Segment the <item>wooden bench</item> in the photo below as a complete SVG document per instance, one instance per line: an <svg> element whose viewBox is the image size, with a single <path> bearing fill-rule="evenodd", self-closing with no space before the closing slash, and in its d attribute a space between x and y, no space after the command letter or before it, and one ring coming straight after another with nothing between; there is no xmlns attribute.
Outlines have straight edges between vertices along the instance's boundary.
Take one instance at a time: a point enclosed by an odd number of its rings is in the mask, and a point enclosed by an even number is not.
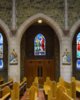
<svg viewBox="0 0 80 100"><path fill-rule="evenodd" d="M10 78L9 82L3 83L5 84L0 85L0 97L1 99L3 95L2 94L3 90L7 85L11 90L13 86L13 80L11 79Z"/></svg>
<svg viewBox="0 0 80 100"><path fill-rule="evenodd" d="M65 86L67 89L68 94L75 100L76 98L76 81L74 77L72 77L71 82L72 83L64 82L65 84Z"/></svg>
<svg viewBox="0 0 80 100"><path fill-rule="evenodd" d="M27 81L25 77L21 83L16 82L14 83L13 84L13 89L11 91L11 100L20 100L20 99L26 90L27 86Z"/></svg>
<svg viewBox="0 0 80 100"><path fill-rule="evenodd" d="M25 78L23 78L23 80L20 84L20 96L22 96L26 90L27 86L27 79Z"/></svg>
<svg viewBox="0 0 80 100"><path fill-rule="evenodd" d="M29 98L27 99L32 100L37 100L38 92L39 92L37 84L35 84L35 81L34 81L31 86L28 90Z"/></svg>
<svg viewBox="0 0 80 100"><path fill-rule="evenodd" d="M51 81L48 77L46 81L44 84L44 89L46 97L46 100L73 100L74 99L75 100L75 90L72 88L75 88L75 81L73 78L71 84L65 83L63 79L61 77L58 83L54 82L56 81ZM71 95L69 94L71 91ZM69 88L70 92L68 90ZM66 84L66 85L65 86L65 84ZM72 94L72 92L73 92L73 93Z"/></svg>
<svg viewBox="0 0 80 100"><path fill-rule="evenodd" d="M2 88L6 86L9 86L11 89L13 85L13 80L11 78L9 81L0 85L0 88Z"/></svg>
<svg viewBox="0 0 80 100"><path fill-rule="evenodd" d="M1 85L0 86L1 86L0 89L0 100L9 100L10 97L12 99L10 100L20 100L20 98L24 93L26 91L27 81L26 83L26 79L25 77L21 83L20 83L15 82L14 84L12 80L11 80L8 82ZM17 98L18 99L16 99L16 98Z"/></svg>
<svg viewBox="0 0 80 100"><path fill-rule="evenodd" d="M2 98L1 96L0 100L9 100L11 93L11 91L9 87L7 86L5 86L2 90Z"/></svg>
<svg viewBox="0 0 80 100"><path fill-rule="evenodd" d="M74 99L70 96L68 95L66 91L63 91L65 90L61 88L63 87L59 87L57 93L56 98L55 99L53 98L52 100L76 100Z"/></svg>

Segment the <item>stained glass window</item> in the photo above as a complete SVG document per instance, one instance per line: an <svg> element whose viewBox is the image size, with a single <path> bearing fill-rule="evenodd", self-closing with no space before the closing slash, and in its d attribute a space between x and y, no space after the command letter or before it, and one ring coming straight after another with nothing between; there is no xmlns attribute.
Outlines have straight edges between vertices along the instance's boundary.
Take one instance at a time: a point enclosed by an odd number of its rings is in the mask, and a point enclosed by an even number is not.
<svg viewBox="0 0 80 100"><path fill-rule="evenodd" d="M80 31L77 35L76 40L76 46L77 56L76 54L77 58L76 65L79 70L80 68Z"/></svg>
<svg viewBox="0 0 80 100"><path fill-rule="evenodd" d="M0 69L3 68L3 37L1 32L0 35Z"/></svg>
<svg viewBox="0 0 80 100"><path fill-rule="evenodd" d="M34 40L34 55L40 56L41 54L41 56L46 55L46 41L44 36L40 33L38 34L37 34Z"/></svg>

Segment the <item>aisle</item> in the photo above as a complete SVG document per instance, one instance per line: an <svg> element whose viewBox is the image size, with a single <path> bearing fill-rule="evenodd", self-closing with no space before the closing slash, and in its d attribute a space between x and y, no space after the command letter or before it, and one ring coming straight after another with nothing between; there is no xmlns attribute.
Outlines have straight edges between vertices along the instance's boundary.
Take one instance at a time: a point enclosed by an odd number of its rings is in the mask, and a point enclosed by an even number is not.
<svg viewBox="0 0 80 100"><path fill-rule="evenodd" d="M44 95L43 90L40 89L39 92L39 96L38 100L45 100L45 99ZM21 100L29 100L29 97L27 92L25 92L25 93Z"/></svg>

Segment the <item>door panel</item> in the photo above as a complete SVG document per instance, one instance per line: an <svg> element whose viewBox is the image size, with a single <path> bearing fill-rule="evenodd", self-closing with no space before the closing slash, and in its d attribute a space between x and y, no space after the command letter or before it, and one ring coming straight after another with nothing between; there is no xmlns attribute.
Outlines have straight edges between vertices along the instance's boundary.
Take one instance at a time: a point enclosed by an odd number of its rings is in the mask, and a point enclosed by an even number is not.
<svg viewBox="0 0 80 100"><path fill-rule="evenodd" d="M39 78L39 84L43 84L46 79L46 78L48 75L51 79L52 81L54 78L54 74L55 76L54 71L55 73L54 64L54 60L52 59L48 59L50 60L26 60L25 65L25 71L24 69L25 73L24 71L26 77L27 77L28 82L27 80L28 83L28 87L31 86L32 83L35 77L38 76Z"/></svg>

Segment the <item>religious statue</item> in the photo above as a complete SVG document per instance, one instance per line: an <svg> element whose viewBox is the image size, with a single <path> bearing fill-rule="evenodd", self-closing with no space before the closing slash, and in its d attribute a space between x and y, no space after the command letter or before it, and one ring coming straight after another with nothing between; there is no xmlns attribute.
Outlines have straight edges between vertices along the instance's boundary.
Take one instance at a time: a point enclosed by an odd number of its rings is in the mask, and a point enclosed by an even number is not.
<svg viewBox="0 0 80 100"><path fill-rule="evenodd" d="M71 65L71 56L70 52L66 49L62 57L62 61L64 62L61 63L69 65L70 63Z"/></svg>
<svg viewBox="0 0 80 100"><path fill-rule="evenodd" d="M10 64L18 64L18 57L16 51L15 53L15 49L13 49L10 55Z"/></svg>

